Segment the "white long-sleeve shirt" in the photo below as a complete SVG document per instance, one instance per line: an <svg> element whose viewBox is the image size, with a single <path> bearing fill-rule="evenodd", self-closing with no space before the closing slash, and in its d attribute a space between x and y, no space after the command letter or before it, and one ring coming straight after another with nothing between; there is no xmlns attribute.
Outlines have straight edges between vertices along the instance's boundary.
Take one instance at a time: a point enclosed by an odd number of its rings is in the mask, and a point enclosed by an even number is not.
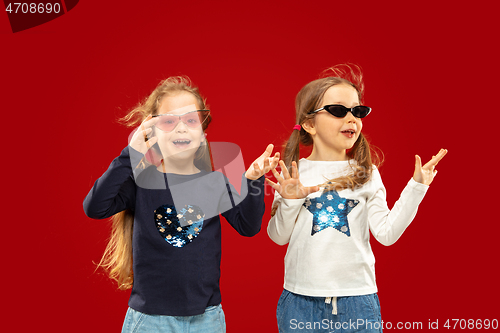
<svg viewBox="0 0 500 333"><path fill-rule="evenodd" d="M369 230L378 241L385 245L391 245L398 239L415 216L417 209L429 186L410 180L393 208L389 210L386 200L386 192L378 170L374 168L370 181L358 189L352 190L332 191L325 193L321 190L303 199L284 199L276 191L274 202L279 204L275 214L271 219L268 226L268 234L273 241L280 245L288 244L285 260L285 274L284 289L298 294L321 297L363 295L377 292L375 277L375 260L369 241ZM305 186L312 186L322 184L326 181L348 173L350 169L348 161L311 161L302 158L299 162L300 181Z"/></svg>

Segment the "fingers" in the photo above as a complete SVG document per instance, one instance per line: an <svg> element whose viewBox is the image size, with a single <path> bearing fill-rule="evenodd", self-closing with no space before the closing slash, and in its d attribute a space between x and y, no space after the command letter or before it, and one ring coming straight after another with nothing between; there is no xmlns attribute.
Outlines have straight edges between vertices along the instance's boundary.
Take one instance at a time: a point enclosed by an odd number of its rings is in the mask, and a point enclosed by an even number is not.
<svg viewBox="0 0 500 333"><path fill-rule="evenodd" d="M155 138L152 126L157 123L157 119L152 117L152 115L148 115L140 125L133 131L129 137L129 145L136 150L144 154L154 145L158 142L158 138Z"/></svg>
<svg viewBox="0 0 500 333"><path fill-rule="evenodd" d="M291 168L292 174L292 178L297 179L299 178L298 173L298 169L295 161L292 161L292 170Z"/></svg>
<svg viewBox="0 0 500 333"><path fill-rule="evenodd" d="M270 158L271 157L264 157L263 162L263 164L262 169L259 164L261 159L264 155L267 155L268 151L265 152L265 153L252 164L252 169L251 171L253 175L259 177L266 174L270 171L275 169L279 161L279 153L276 153L274 157ZM271 147L271 153L272 151L272 145L270 145Z"/></svg>
<svg viewBox="0 0 500 333"><path fill-rule="evenodd" d="M264 169L266 173L270 171L272 169L276 168L277 164L278 166L280 154L277 152L272 158L270 157L266 158L264 161L265 166Z"/></svg>
<svg viewBox="0 0 500 333"><path fill-rule="evenodd" d="M263 174L265 174L270 171L271 168L269 159L267 156L264 160L263 167Z"/></svg>
<svg viewBox="0 0 500 333"><path fill-rule="evenodd" d="M259 177L265 174L276 167L278 163L279 159L279 153L276 153L274 157L270 159L274 146L273 144L269 144L266 148L265 152L258 158L254 161L251 167L248 171L249 175L251 172L252 176ZM260 165L258 164L262 164L262 168Z"/></svg>
<svg viewBox="0 0 500 333"><path fill-rule="evenodd" d="M144 129L152 127L152 126L158 122L158 118L153 118L152 115L148 115L145 119L141 124L141 129Z"/></svg>
<svg viewBox="0 0 500 333"><path fill-rule="evenodd" d="M276 168L279 162L280 154L278 151L274 156L274 157L269 159L271 160L270 165L271 169L272 169Z"/></svg>
<svg viewBox="0 0 500 333"><path fill-rule="evenodd" d="M148 135L152 133L152 126L159 120L156 118L152 118L152 115L148 115L145 120L141 123L140 128L145 142L148 138ZM150 147L149 144L147 144L149 150Z"/></svg>
<svg viewBox="0 0 500 333"><path fill-rule="evenodd" d="M256 175L260 175L262 171L259 166L258 162L254 162L253 165L253 174Z"/></svg>
<svg viewBox="0 0 500 333"><path fill-rule="evenodd" d="M320 187L318 186L313 186L309 187L304 187L303 190L303 195L304 193L306 197L307 196L312 193L314 193L320 190Z"/></svg>
<svg viewBox="0 0 500 333"><path fill-rule="evenodd" d="M441 149L440 151L435 157L436 161L435 164L436 166L443 157L444 159L444 157L448 152L448 150L446 149Z"/></svg>
<svg viewBox="0 0 500 333"><path fill-rule="evenodd" d="M151 135L153 131L153 129L151 128L147 128L145 129L141 130L142 137L145 143L148 150L157 142L158 138ZM141 129L142 129L142 125L141 124Z"/></svg>
<svg viewBox="0 0 500 333"><path fill-rule="evenodd" d="M157 143L158 139L157 137L153 137L151 138L147 141L146 141L148 148L148 149L153 146Z"/></svg>
<svg viewBox="0 0 500 333"><path fill-rule="evenodd" d="M274 146L273 144L269 144L266 149L264 153L263 152L262 156L267 158L267 157L271 156Z"/></svg>
<svg viewBox="0 0 500 333"><path fill-rule="evenodd" d="M279 161L279 152L276 152L274 156L271 158L272 151L274 147L274 145L273 144L269 144L266 149L264 153L258 158L258 160L263 159L264 161L264 169L265 173L269 172L271 169L276 167Z"/></svg>
<svg viewBox="0 0 500 333"><path fill-rule="evenodd" d="M290 172L288 169L285 164L283 160L279 160L279 153L275 153L277 154L272 158L275 159L280 162L272 163L269 167L272 172L274 176L280 184L284 181L290 179L297 179L299 178L298 169L297 165L295 161L292 161L292 166L291 164ZM282 175L280 175L276 169L277 164L279 164L281 168ZM266 170L266 174L269 171L269 170Z"/></svg>
<svg viewBox="0 0 500 333"><path fill-rule="evenodd" d="M152 138L146 141L145 142L147 149L148 150L157 143L158 139L157 137L152 137Z"/></svg>
<svg viewBox="0 0 500 333"><path fill-rule="evenodd" d="M415 155L415 169L418 170L422 168L422 166L421 159L419 155Z"/></svg>
<svg viewBox="0 0 500 333"><path fill-rule="evenodd" d="M272 170L274 170L277 166L279 162L279 153L276 153L274 157L265 159L265 164L264 169L265 173L267 173ZM267 165L266 163L267 161Z"/></svg>
<svg viewBox="0 0 500 333"><path fill-rule="evenodd" d="M151 119L152 119L152 115L151 114L149 115L142 121L141 126L144 126L145 123Z"/></svg>
<svg viewBox="0 0 500 333"><path fill-rule="evenodd" d="M447 151L448 150L441 149L438 153L438 154L432 157L432 158L427 164L437 165L440 160L446 155Z"/></svg>
<svg viewBox="0 0 500 333"><path fill-rule="evenodd" d="M265 179L270 186L275 190L279 192L280 188L280 185L277 184L273 182L267 178L265 178Z"/></svg>
<svg viewBox="0 0 500 333"><path fill-rule="evenodd" d="M152 126L159 120L156 118L152 118L152 115L148 115L139 127L139 132L140 130L145 142L148 138L148 134L149 136L152 132Z"/></svg>
<svg viewBox="0 0 500 333"><path fill-rule="evenodd" d="M274 146L273 144L269 144L264 152L257 160L264 160L268 158L271 156Z"/></svg>
<svg viewBox="0 0 500 333"><path fill-rule="evenodd" d="M444 158L448 151L445 149L441 149L436 155L432 157L430 161L423 166L420 157L417 155L415 155L415 170L414 174L413 179L418 182L426 185L430 185L437 173L437 170L435 170L436 165Z"/></svg>
<svg viewBox="0 0 500 333"><path fill-rule="evenodd" d="M257 161L255 161L247 171L246 170L245 177L248 179L255 180L259 178L263 175L262 171L259 166Z"/></svg>
<svg viewBox="0 0 500 333"><path fill-rule="evenodd" d="M279 163L280 166L285 180L286 179L287 179L291 178L290 174L287 168L282 160L280 160ZM293 164L292 165L293 167Z"/></svg>
<svg viewBox="0 0 500 333"><path fill-rule="evenodd" d="M427 163L425 164L423 168L428 169L435 167L447 153L448 151L445 149L441 149L438 153L437 155L433 156L431 160Z"/></svg>
<svg viewBox="0 0 500 333"><path fill-rule="evenodd" d="M147 128L143 129L141 124L141 133L143 136L145 141L146 140L148 139L148 135L150 135L152 133L153 129L151 128Z"/></svg>
<svg viewBox="0 0 500 333"><path fill-rule="evenodd" d="M274 176L279 183L282 183L284 180L284 178L277 172L275 168L271 169L271 170Z"/></svg>

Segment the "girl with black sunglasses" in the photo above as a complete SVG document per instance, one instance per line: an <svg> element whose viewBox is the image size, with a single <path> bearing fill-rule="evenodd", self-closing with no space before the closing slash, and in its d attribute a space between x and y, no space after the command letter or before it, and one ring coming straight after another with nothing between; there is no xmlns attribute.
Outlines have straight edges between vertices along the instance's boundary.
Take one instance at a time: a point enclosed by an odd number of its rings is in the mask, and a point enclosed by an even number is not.
<svg viewBox="0 0 500 333"><path fill-rule="evenodd" d="M225 320L221 305L221 295L219 286L221 254L221 214L239 234L252 237L260 231L264 208L264 174L277 165L280 154L270 158L274 146L270 145L242 176L241 191L237 192L222 173L213 171L205 131L211 121L210 113L202 96L186 77L171 77L161 82L153 92L123 119L130 126L140 125L130 138L129 144L111 164L107 171L97 180L84 201L84 210L89 217L99 219L112 217L113 223L112 235L100 265L108 270L110 277L116 280L120 289L132 289L122 332L225 332Z"/></svg>
<svg viewBox="0 0 500 333"><path fill-rule="evenodd" d="M273 241L280 245L288 244L285 262L284 290L278 302L277 313L279 332L329 332L343 329L350 332L382 332L382 324L374 268L375 259L369 243L370 233L382 244L391 245L398 239L415 216L418 207L436 174L435 166L448 152L443 149L426 164L422 166L420 157L416 156L414 173L392 210L387 207L386 192L377 167L378 159L361 131L363 126L362 119L371 113L371 108L362 105L363 84L358 66L338 65L326 71L327 75L304 86L296 97L296 124L292 134L286 144L283 159L280 163L282 174L272 170L277 182L267 181L276 190L271 217L268 227L268 234ZM312 147L312 153L306 158L299 159L299 144Z"/></svg>

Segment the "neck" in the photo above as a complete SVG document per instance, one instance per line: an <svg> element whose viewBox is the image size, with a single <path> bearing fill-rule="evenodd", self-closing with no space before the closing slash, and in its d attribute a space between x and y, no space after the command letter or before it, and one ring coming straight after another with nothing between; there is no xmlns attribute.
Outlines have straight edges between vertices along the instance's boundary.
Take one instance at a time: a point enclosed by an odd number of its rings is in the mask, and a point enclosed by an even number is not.
<svg viewBox="0 0 500 333"><path fill-rule="evenodd" d="M175 160L163 159L161 163L157 168L158 171L165 173L170 173L184 175L189 175L199 173L200 171L194 164L194 160Z"/></svg>
<svg viewBox="0 0 500 333"><path fill-rule="evenodd" d="M336 151L333 150L325 151L313 146L313 149L310 155L306 158L307 160L316 161L345 161L349 159L347 155L346 150Z"/></svg>

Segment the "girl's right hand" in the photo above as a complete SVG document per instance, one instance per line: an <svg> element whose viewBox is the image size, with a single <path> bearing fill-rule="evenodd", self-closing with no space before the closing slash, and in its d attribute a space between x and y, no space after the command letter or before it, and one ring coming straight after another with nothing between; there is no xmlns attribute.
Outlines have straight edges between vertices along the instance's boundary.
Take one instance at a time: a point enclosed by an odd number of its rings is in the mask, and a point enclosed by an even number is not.
<svg viewBox="0 0 500 333"><path fill-rule="evenodd" d="M270 186L278 192L283 198L288 199L301 199L306 197L310 194L319 191L321 187L317 186L305 187L300 183L297 165L293 160L291 170L292 174L291 176L283 161L281 159L279 163L282 170L283 177L274 169L272 169L273 174L277 180L278 184L275 183L266 178L266 180Z"/></svg>
<svg viewBox="0 0 500 333"><path fill-rule="evenodd" d="M150 114L141 124L136 130L130 139L129 146L141 153L144 154L158 141L158 137L152 135L153 130L152 127L158 120L158 118L153 118Z"/></svg>

